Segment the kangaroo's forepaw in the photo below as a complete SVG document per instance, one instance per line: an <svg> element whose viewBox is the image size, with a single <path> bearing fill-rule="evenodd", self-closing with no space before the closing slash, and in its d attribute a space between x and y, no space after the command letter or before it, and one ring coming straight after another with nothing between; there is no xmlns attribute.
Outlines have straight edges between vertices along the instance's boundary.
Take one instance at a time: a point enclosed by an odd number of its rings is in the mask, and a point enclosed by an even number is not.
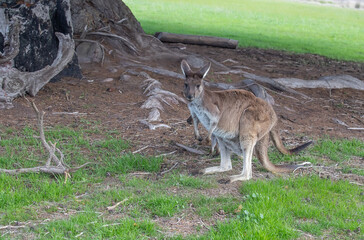
<svg viewBox="0 0 364 240"><path fill-rule="evenodd" d="M231 183L237 181L247 181L251 179L252 177L253 176L249 176L241 174L240 175L236 175L230 176L230 181Z"/></svg>
<svg viewBox="0 0 364 240"><path fill-rule="evenodd" d="M224 168L220 166L216 166L214 167L210 167L203 170L203 174L210 174L222 172L228 171L232 169L232 167L228 167Z"/></svg>

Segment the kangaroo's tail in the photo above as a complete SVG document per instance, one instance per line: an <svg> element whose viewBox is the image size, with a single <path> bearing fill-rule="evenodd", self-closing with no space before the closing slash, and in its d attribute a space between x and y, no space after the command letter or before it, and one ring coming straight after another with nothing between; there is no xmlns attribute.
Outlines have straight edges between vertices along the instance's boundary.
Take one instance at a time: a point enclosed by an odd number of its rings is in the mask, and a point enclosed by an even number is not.
<svg viewBox="0 0 364 240"><path fill-rule="evenodd" d="M268 153L269 135L267 134L261 139L256 143L255 150L256 155L261 164L269 171L273 172L274 173L280 173L293 172L298 169L303 168L311 167L311 163L307 162L295 165L276 165L271 162L268 157ZM306 147L312 142L306 143L294 149L290 150L286 149L279 138L279 142L278 140L276 145L275 140L273 140L274 143L281 153L285 154L292 154L302 150ZM273 137L272 135L279 136L277 132L270 135Z"/></svg>
<svg viewBox="0 0 364 240"><path fill-rule="evenodd" d="M283 154L290 155L295 154L303 150L311 144L312 144L312 141L307 142L295 148L291 149L287 149L283 144L280 136L277 130L276 129L272 129L270 133L271 138L274 144L279 151Z"/></svg>

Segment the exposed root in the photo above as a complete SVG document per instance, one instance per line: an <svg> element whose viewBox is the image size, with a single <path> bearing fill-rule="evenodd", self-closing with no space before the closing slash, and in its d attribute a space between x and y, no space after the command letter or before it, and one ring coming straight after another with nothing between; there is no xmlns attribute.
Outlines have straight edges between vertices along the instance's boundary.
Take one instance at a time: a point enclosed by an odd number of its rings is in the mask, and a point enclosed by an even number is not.
<svg viewBox="0 0 364 240"><path fill-rule="evenodd" d="M146 78L143 83L142 87L144 88L144 93L149 98L142 104L141 108L147 109L151 109L148 118L144 120L140 120L140 122L148 126L152 130L153 130L159 127L169 127L168 125L162 124L154 125L149 122L161 121L160 112L164 110L163 103L173 108L173 105L178 105L179 102L186 103L186 100L172 92L161 89L162 85L158 80L151 78L147 73L143 72L140 75Z"/></svg>

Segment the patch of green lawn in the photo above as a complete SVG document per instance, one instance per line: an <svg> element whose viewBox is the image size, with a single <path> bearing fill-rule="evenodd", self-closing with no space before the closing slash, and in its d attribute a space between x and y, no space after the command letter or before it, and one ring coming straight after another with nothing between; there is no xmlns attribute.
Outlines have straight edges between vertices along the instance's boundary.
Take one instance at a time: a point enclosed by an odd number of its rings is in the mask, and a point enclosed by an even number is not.
<svg viewBox="0 0 364 240"><path fill-rule="evenodd" d="M93 124L93 131L87 128L54 127L46 129L46 138L57 143L66 156L65 161L71 165L77 166L92 160L98 163L72 174L72 178L65 183L63 176L51 176L44 174L25 174L14 176L0 173L0 225L30 222L35 226L20 228L17 236L1 232L4 239L13 239L20 236L33 237L37 239L91 238L98 239L108 238L127 239L163 239L165 227L156 224L153 219L160 219L167 222L171 219L192 217L207 222L221 215L226 220L214 222L208 227L196 224L196 234L185 237L175 235L174 239L294 239L299 237L304 232L318 238L324 237L333 239L344 238L350 233L350 239L359 239L362 234L364 216L362 187L343 181L333 181L320 178L316 175L284 179L278 177L271 180L253 180L240 183L240 195L235 196L220 190L226 186L217 184L218 175L204 176L190 176L177 169L170 173L161 176L157 174L163 159L151 156L134 155L126 152L131 143L119 138L114 131L99 131ZM47 156L42 147L39 139L32 137L38 134L34 129L27 127L19 131L0 126L0 168L8 168L31 167L43 164ZM361 157L363 153L363 142L358 140L322 139L297 156L283 156L275 152L269 152L272 162L308 161L319 163L330 161L342 164L343 170L359 172L363 169L355 169L341 160L351 161L352 157ZM124 200L124 202L109 212L106 208ZM136 171L150 172L142 175L128 173ZM45 218L56 219L40 224ZM99 132L105 133L101 138Z"/></svg>
<svg viewBox="0 0 364 240"><path fill-rule="evenodd" d="M358 158L360 159L364 157L364 142L358 139L336 139L324 138L317 141L297 155L284 155L280 153L274 147L268 154L271 161L276 164L294 162L310 162L315 165L322 162L322 161L334 163L341 167L341 172L346 173L353 173L359 175L364 176L364 170L363 165L352 165L352 161L356 162L354 158ZM259 169L263 170L263 167L258 163ZM256 163L258 161L255 159Z"/></svg>
<svg viewBox="0 0 364 240"><path fill-rule="evenodd" d="M158 0L154 1L138 0L125 0L124 2L128 5L147 33L152 34L163 31L175 33L204 35L225 37L239 40L239 47L253 47L274 49L291 51L299 53L313 53L336 59L359 61L364 62L364 50L362 46L364 41L364 15L362 11L358 10L306 4L292 1L246 0L230 0L222 2L215 0L211 1L203 0Z"/></svg>
<svg viewBox="0 0 364 240"><path fill-rule="evenodd" d="M195 177L177 173L173 173L166 179L167 183L173 186L176 186L189 188L200 189L209 188L213 186L213 184L205 179L202 179L198 177Z"/></svg>
<svg viewBox="0 0 364 240"><path fill-rule="evenodd" d="M37 227L35 230L35 234L37 234L37 239L76 239L79 237L82 239L147 239L158 236L158 233L155 224L148 220L137 220L130 218L123 218L113 222L105 220L91 209L87 212L78 214L65 220L56 220L44 226Z"/></svg>
<svg viewBox="0 0 364 240"><path fill-rule="evenodd" d="M356 156L364 158L364 142L360 140L356 139L349 139L351 140L345 139L340 140L330 139L322 139L317 142L313 148L312 152L320 156L327 156L331 160L337 162L343 162L347 160L352 156Z"/></svg>
<svg viewBox="0 0 364 240"><path fill-rule="evenodd" d="M297 178L287 179L278 178L271 181L260 180L256 181L251 181L243 183L240 188L243 195L243 199L235 217L224 222L219 223L214 230L199 239L293 239L299 237L302 231L318 237L325 236L332 239L347 238L347 232L353 233L350 239L359 239L362 234L364 214L364 207L362 203L364 199L360 189L356 186L343 181L332 182L331 180L320 179L317 175Z"/></svg>
<svg viewBox="0 0 364 240"><path fill-rule="evenodd" d="M76 129L65 127L46 128L45 135L47 140L53 142L57 142L57 147L61 149L65 156L65 162L71 166L78 166L87 162L94 162L95 164L89 166L72 174L72 178L66 183L64 183L64 176L57 175L53 177L45 174L36 174L32 173L12 176L7 174L0 174L0 223L7 223L13 221L19 221L37 218L37 211L35 211L29 206L37 206L43 202L58 202L63 203L69 201L77 195L85 193L90 185L103 181L107 173L110 174L118 174L127 173L133 171L149 171L154 172L159 171L162 158L148 157L123 152L129 148L129 143L121 139L108 135L101 139L95 141L83 128ZM0 126L0 168L11 169L32 167L44 165L49 155L43 148L39 138L33 138L39 133L30 127L26 127L21 131L14 131ZM109 192L103 198L111 200L106 204L112 204L112 200L119 199L119 191L114 192Z"/></svg>

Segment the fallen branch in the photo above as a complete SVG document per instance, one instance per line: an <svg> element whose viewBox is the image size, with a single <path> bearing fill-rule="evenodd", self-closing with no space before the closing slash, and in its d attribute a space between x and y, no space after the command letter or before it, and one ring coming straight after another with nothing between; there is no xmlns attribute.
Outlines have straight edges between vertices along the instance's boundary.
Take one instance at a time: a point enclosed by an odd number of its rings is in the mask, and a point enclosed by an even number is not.
<svg viewBox="0 0 364 240"><path fill-rule="evenodd" d="M166 156L174 154L176 151L177 150L171 152L158 155L156 157Z"/></svg>
<svg viewBox="0 0 364 240"><path fill-rule="evenodd" d="M0 230L11 229L16 229L23 228L30 224L30 222L26 222L26 223L23 224L25 225L20 225L14 226L12 225L0 226ZM20 224L18 221L17 224Z"/></svg>
<svg viewBox="0 0 364 240"><path fill-rule="evenodd" d="M136 153L140 152L149 147L149 145L145 146L137 150L132 152L132 154L136 154Z"/></svg>
<svg viewBox="0 0 364 240"><path fill-rule="evenodd" d="M150 175L153 173L147 172L134 172L127 175L131 176L144 175Z"/></svg>
<svg viewBox="0 0 364 240"><path fill-rule="evenodd" d="M12 175L23 173L30 173L28 172L37 173L60 174L65 174L65 183L70 176L69 173L74 172L83 167L92 163L88 162L78 167L74 168L70 168L64 161L64 154L56 147L56 143L47 142L45 138L44 132L43 119L45 112L43 111L40 112L37 107L32 100L30 103L37 116L37 121L40 134L39 137L44 148L49 152L49 156L45 165L43 166L39 166L31 168L23 168L11 170L5 169L0 169L0 173L6 173ZM60 157L55 154L58 153ZM51 165L53 162L54 166Z"/></svg>
<svg viewBox="0 0 364 240"><path fill-rule="evenodd" d="M87 115L87 113L80 113L77 111L75 112L54 112L51 114L56 115Z"/></svg>
<svg viewBox="0 0 364 240"><path fill-rule="evenodd" d="M192 148L179 143L175 143L177 146L182 148L192 153L198 154L201 155L206 155L206 152L204 151Z"/></svg>
<svg viewBox="0 0 364 240"><path fill-rule="evenodd" d="M217 47L230 48L235 49L238 45L238 41L236 40L224 38L207 36L187 35L181 34L177 34L165 32L160 32L155 34L156 38L163 42L182 43L191 44L204 45Z"/></svg>
<svg viewBox="0 0 364 240"><path fill-rule="evenodd" d="M85 233L83 232L79 233L79 234L74 237L77 238L83 235Z"/></svg>
<svg viewBox="0 0 364 240"><path fill-rule="evenodd" d="M348 183L360 186L363 186L364 184L363 184L356 182L350 182Z"/></svg>
<svg viewBox="0 0 364 240"><path fill-rule="evenodd" d="M173 170L179 163L178 162L174 164L171 168L160 173L160 175L163 175Z"/></svg>
<svg viewBox="0 0 364 240"><path fill-rule="evenodd" d="M346 127L349 127L346 123L336 118L332 118L333 121L338 124Z"/></svg>
<svg viewBox="0 0 364 240"><path fill-rule="evenodd" d="M350 127L346 129L351 130L360 130L358 131L364 130L364 128L354 127Z"/></svg>
<svg viewBox="0 0 364 240"><path fill-rule="evenodd" d="M148 122L145 120L139 120L139 122L149 127L150 130L154 130L158 128L171 128L171 127L165 124L152 124Z"/></svg>

